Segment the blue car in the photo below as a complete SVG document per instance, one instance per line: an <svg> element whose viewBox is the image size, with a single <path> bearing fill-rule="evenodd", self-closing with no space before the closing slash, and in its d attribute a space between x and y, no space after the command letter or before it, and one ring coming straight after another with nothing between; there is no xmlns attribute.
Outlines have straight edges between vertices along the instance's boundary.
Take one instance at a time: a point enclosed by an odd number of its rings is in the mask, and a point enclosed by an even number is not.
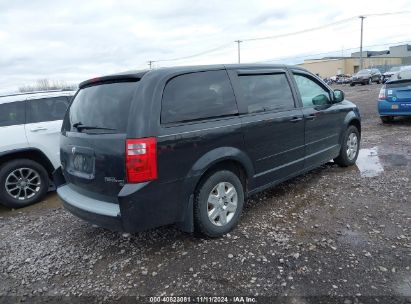
<svg viewBox="0 0 411 304"><path fill-rule="evenodd" d="M400 71L392 76L389 81L387 81L380 91L378 99L378 109L379 115L383 123L387 123L393 121L395 116L411 116L411 69L406 69Z"/></svg>

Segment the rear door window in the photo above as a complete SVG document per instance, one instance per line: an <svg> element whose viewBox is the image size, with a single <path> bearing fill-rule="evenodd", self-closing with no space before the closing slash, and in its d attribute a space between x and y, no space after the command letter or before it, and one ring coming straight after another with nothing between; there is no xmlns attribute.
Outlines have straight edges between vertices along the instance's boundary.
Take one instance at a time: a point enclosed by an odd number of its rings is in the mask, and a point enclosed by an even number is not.
<svg viewBox="0 0 411 304"><path fill-rule="evenodd" d="M63 130L79 131L80 130L72 125L77 125L85 126L83 133L87 133L106 132L110 129L110 133L126 133L130 106L133 95L138 86L138 82L132 81L126 82L106 83L83 88L78 93L72 102L70 107L68 116L64 122L63 126Z"/></svg>
<svg viewBox="0 0 411 304"><path fill-rule="evenodd" d="M295 107L292 92L285 73L281 73L277 74L269 74L261 75L257 74L247 75L239 75L239 81L244 100L247 105L248 113L253 113L274 110L287 110Z"/></svg>
<svg viewBox="0 0 411 304"><path fill-rule="evenodd" d="M0 104L0 127L23 124L25 123L25 102L21 101L20 102L16 102L6 103Z"/></svg>
<svg viewBox="0 0 411 304"><path fill-rule="evenodd" d="M238 114L237 105L231 84L226 71L211 71L191 73L178 76L170 80L165 87L163 94L161 118L161 122L166 124L179 122L192 121Z"/></svg>
<svg viewBox="0 0 411 304"><path fill-rule="evenodd" d="M69 99L66 96L56 97L39 99L35 100L27 100L27 123L33 123L50 121L61 120L63 119L69 103Z"/></svg>

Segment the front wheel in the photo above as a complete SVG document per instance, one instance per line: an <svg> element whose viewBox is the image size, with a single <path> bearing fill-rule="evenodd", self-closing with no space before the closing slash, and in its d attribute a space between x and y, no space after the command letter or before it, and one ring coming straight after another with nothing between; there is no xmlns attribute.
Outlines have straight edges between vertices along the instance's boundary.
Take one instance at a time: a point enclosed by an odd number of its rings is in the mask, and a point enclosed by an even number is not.
<svg viewBox="0 0 411 304"><path fill-rule="evenodd" d="M338 164L339 166L344 167L354 165L358 156L360 143L360 137L358 129L352 125L347 128L344 134L343 139L342 145L338 157L334 159L334 162Z"/></svg>
<svg viewBox="0 0 411 304"><path fill-rule="evenodd" d="M194 207L194 223L197 232L209 237L219 237L231 231L237 224L243 209L244 199L244 188L238 176L232 172L227 170L223 170L214 172L201 182L195 194Z"/></svg>
<svg viewBox="0 0 411 304"><path fill-rule="evenodd" d="M45 169L38 163L28 159L17 159L7 163L0 168L0 203L11 208L19 208L24 207L39 201L44 197L47 192L49 184L48 175Z"/></svg>
<svg viewBox="0 0 411 304"><path fill-rule="evenodd" d="M382 116L380 117L382 122L385 123L389 123L393 121L394 119L394 117L392 116Z"/></svg>

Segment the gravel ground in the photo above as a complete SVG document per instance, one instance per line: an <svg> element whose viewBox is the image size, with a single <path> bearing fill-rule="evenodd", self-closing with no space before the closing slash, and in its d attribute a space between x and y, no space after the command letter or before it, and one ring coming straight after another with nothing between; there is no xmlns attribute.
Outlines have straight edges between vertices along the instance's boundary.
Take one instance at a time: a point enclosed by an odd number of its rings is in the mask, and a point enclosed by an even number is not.
<svg viewBox="0 0 411 304"><path fill-rule="evenodd" d="M387 304L388 300L379 296L393 296L408 302L411 298L411 119L403 119L388 125L382 125L376 113L376 101L380 85L344 87L347 99L358 103L363 119L362 155L357 167L341 168L331 162L315 170L248 199L240 224L231 234L219 239L201 239L179 231L172 226L132 235L124 235L91 226L65 211L54 193L50 194L44 202L19 210L0 209L0 295L36 299L46 299L36 296L92 296L102 300L114 300L121 296L160 296L165 295L236 296L240 295L265 296L341 296L345 303L358 303L357 297L365 296Z"/></svg>

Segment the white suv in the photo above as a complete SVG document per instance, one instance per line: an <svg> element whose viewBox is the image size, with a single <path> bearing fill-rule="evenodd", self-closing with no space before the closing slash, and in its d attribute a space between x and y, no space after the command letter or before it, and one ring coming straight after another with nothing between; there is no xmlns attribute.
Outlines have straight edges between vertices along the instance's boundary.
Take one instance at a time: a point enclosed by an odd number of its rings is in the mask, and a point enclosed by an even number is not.
<svg viewBox="0 0 411 304"><path fill-rule="evenodd" d="M41 200L47 192L51 183L52 172L60 166L59 147L59 135L64 115L71 99L75 92L71 91L48 91L46 92L38 92L0 96L0 204L13 208L23 207Z"/></svg>

